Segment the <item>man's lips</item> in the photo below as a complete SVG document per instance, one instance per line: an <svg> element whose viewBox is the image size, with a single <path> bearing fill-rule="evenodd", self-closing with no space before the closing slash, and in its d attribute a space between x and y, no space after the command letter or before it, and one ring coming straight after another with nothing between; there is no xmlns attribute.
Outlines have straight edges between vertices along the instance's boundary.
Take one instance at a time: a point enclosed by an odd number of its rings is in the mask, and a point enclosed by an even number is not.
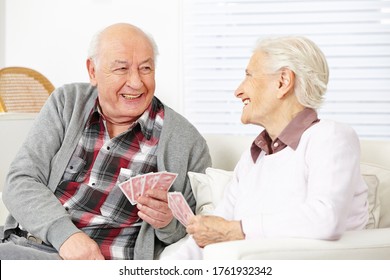
<svg viewBox="0 0 390 280"><path fill-rule="evenodd" d="M142 94L142 93L140 94L135 94L137 95L131 94L121 94L121 96L128 100L131 100L139 98Z"/></svg>

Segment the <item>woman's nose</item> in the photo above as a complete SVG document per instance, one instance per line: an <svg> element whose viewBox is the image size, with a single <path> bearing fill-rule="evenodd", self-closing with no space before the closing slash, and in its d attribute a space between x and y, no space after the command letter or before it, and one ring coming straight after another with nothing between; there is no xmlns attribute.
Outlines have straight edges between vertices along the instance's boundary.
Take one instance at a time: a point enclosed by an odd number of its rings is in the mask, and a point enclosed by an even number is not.
<svg viewBox="0 0 390 280"><path fill-rule="evenodd" d="M236 89L234 93L235 97L240 98L240 97L243 93L243 91L241 85L241 83L237 89Z"/></svg>

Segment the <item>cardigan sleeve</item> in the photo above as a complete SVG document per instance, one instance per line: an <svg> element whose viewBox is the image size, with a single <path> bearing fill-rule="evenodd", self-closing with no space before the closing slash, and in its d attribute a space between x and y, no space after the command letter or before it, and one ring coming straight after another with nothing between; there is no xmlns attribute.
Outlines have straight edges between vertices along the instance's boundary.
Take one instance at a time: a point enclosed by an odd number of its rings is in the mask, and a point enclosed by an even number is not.
<svg viewBox="0 0 390 280"><path fill-rule="evenodd" d="M88 85L74 84L56 89L50 96L43 108L36 118L22 146L11 164L3 194L3 199L12 216L11 220L17 221L21 227L46 242L53 245L57 250L69 236L79 231L72 222L70 216L53 193L58 183L58 178L52 182L54 177L61 178L63 168L58 165L65 166L67 162L65 154L71 155L73 151L70 141L64 141L71 131L77 134L78 129L69 129L69 122L72 121L79 126L83 124L79 117L74 117L73 110L79 104L79 112L83 112L87 106L84 101L88 99ZM76 95L76 91L84 92L85 98Z"/></svg>

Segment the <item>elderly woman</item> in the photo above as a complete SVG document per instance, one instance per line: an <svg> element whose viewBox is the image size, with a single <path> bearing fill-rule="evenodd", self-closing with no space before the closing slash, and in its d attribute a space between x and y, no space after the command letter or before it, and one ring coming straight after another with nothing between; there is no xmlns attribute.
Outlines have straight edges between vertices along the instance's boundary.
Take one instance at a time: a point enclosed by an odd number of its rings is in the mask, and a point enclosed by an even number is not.
<svg viewBox="0 0 390 280"><path fill-rule="evenodd" d="M246 70L246 77L235 92L235 96L243 101L243 108L241 120L245 124L258 125L265 128L242 156L235 169L234 179L227 188L223 201L217 208L213 216L194 216L186 230L192 237L174 257L202 258L201 248L212 243L233 240L276 237L296 237L333 240L337 239L347 230L358 230L364 228L368 219L367 187L360 173L359 161L360 153L359 140L354 131L347 125L328 120L318 119L316 110L321 104L327 87L329 72L326 60L320 49L311 41L303 37L281 37L261 41L255 49Z"/></svg>

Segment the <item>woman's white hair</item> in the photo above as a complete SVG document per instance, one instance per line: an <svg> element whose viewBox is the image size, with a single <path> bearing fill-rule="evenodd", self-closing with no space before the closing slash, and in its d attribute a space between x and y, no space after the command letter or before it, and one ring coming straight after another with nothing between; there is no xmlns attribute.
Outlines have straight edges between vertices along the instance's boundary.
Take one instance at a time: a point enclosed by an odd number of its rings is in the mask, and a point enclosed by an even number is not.
<svg viewBox="0 0 390 280"><path fill-rule="evenodd" d="M267 61L265 66L268 71L275 73L286 68L291 70L295 75L295 86L294 91L298 100L303 106L315 109L319 108L322 104L327 87L329 76L329 68L324 54L314 42L302 36L283 36L285 37L267 38L259 41L254 52L260 51L266 55Z"/></svg>
<svg viewBox="0 0 390 280"><path fill-rule="evenodd" d="M90 43L88 51L88 58L92 60L96 63L97 63L96 59L98 54L101 37L102 34L105 29L103 29L94 34L94 35L91 40ZM143 33L150 43L153 49L155 64L158 54L158 47L153 37L149 34L143 31L139 28L135 26L132 26L137 29L141 32Z"/></svg>

